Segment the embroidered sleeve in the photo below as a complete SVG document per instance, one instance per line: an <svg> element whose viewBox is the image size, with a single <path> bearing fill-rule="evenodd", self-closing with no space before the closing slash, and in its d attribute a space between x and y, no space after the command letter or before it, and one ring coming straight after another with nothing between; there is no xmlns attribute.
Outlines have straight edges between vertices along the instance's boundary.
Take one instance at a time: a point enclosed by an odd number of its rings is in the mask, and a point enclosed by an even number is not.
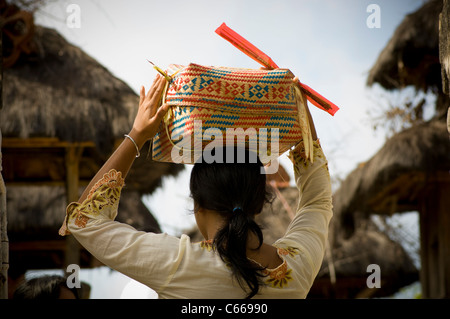
<svg viewBox="0 0 450 319"><path fill-rule="evenodd" d="M121 173L115 170L111 170L93 186L83 203L72 203L68 206L64 223L60 230L61 235L72 234L81 245L103 264L129 277L146 285L159 293L164 290L167 283L177 271L180 264L183 259L186 243L175 236L139 231L127 224L118 222L114 220L118 212L119 201L124 182Z"/></svg>
<svg viewBox="0 0 450 319"><path fill-rule="evenodd" d="M330 179L327 160L318 141L313 142L313 150L314 162L307 160L304 151L303 142L299 143L290 153L289 156L294 165L294 172L296 184L299 191L299 198L297 211L284 236L273 245L288 252L295 250L296 255L292 257L296 260L297 269L293 269L306 285L312 285L322 263L328 236L328 229L329 223L332 217L332 196Z"/></svg>
<svg viewBox="0 0 450 319"><path fill-rule="evenodd" d="M319 140L313 141L313 153L314 161L319 161L318 165L314 165L312 162L307 159L305 152L305 148L303 140L297 144L295 148L289 152L289 159L293 162L294 166L294 171L296 175L296 180L301 176L299 175L306 172L309 167L313 165L317 167L324 167L328 172L328 165L327 161L320 144Z"/></svg>
<svg viewBox="0 0 450 319"><path fill-rule="evenodd" d="M313 142L313 150L314 162L307 160L305 154L303 141L298 144L294 149L289 152L289 157L293 164L294 168L295 181L299 192L299 205L297 212L303 207L313 204L317 204L321 200L329 201L331 204L331 186L330 177L328 169L328 162L325 156L318 140Z"/></svg>
<svg viewBox="0 0 450 319"><path fill-rule="evenodd" d="M59 231L60 236L70 235L69 226L75 226L80 228L84 228L90 219L96 219L100 217L104 218L115 219L119 202L121 191L124 185L124 180L122 177L121 173L113 169L107 173L92 187L86 200L81 204L76 202L69 204L66 210L66 214L64 222Z"/></svg>

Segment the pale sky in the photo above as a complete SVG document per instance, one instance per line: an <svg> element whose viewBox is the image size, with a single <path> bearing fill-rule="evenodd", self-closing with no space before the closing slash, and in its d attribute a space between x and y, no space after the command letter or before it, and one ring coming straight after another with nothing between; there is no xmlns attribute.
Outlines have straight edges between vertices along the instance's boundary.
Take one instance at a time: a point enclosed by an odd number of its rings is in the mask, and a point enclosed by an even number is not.
<svg viewBox="0 0 450 319"><path fill-rule="evenodd" d="M163 69L172 63L185 64L192 62L205 65L256 68L260 66L215 33L215 29L224 22L272 58L281 67L288 68L304 82L341 108L334 117L309 104L322 146L328 158L331 176L343 178L361 162L368 160L383 145L385 136L373 130L368 115L369 109L376 106L377 89L370 89L365 86L368 72L382 50L405 15L414 11L423 4L423 0L384 0L380 1L352 0L225 0L221 1L211 0L170 1L108 0L82 1L73 0L69 1L53 1L36 14L36 23L57 29L71 43L80 47L138 93L141 84L147 88L156 74L146 60L152 61ZM188 215L187 210L192 208L188 198L189 168L176 179L168 178L160 189L144 200L167 233L177 235L183 228L193 226L193 216ZM372 13L366 10L371 3L379 6L380 28L369 28L366 21ZM66 20L74 11L70 10L69 4L76 4L80 11L80 28L71 28ZM285 155L279 159L292 175L290 164Z"/></svg>

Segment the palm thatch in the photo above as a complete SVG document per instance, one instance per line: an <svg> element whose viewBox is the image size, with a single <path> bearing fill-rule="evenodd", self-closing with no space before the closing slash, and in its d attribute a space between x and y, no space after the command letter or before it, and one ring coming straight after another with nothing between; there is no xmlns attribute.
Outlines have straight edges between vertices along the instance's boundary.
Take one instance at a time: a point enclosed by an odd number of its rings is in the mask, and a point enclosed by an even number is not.
<svg viewBox="0 0 450 319"><path fill-rule="evenodd" d="M13 186L8 187L7 198L8 211L15 213L9 215L8 224L8 234L19 240L26 240L37 239L48 240L58 238L58 231L64 218L64 212L67 205L67 200L65 191L63 187L40 186ZM119 206L120 213L117 217L118 221L124 222L134 227L139 230L153 232L161 232L159 224L142 201L138 193L124 189Z"/></svg>
<svg viewBox="0 0 450 319"><path fill-rule="evenodd" d="M69 43L54 30L32 25L34 33L27 47L33 49L22 53L12 66L4 70L2 115L0 121L2 136L3 172L7 187L8 234L10 246L10 262L9 273L12 277L22 275L25 269L60 268L66 265L65 254L73 248L67 249L66 239L58 236L58 230L63 221L65 208L69 199L65 187L69 170L67 165L68 151L73 148L80 152L75 158L77 162L80 187L85 186L130 129L138 107L139 98L128 85L113 75L105 68L79 48ZM136 160L127 178L127 186L120 204L118 220L130 224L139 230L160 232L159 225L142 202L141 195L151 193L160 186L164 176L177 175L185 166L175 164L155 162L148 158L149 147L148 142L142 150L142 156ZM90 254L81 249L80 267L98 266Z"/></svg>
<svg viewBox="0 0 450 319"><path fill-rule="evenodd" d="M392 214L396 212L404 212L418 210L421 192L429 181L437 174L448 172L450 168L450 143L445 122L441 121L432 121L416 125L390 138L380 150L368 161L358 167L348 175L334 195L333 200L334 210L337 218L344 229L351 233L354 228L353 216L358 212L366 216L373 214Z"/></svg>
<svg viewBox="0 0 450 319"><path fill-rule="evenodd" d="M391 240L388 236L373 226L370 222L366 221L366 227L359 227L350 238L340 241L340 244L333 247L329 255L325 258L316 280L309 295L310 298L369 298L391 296L402 288L419 280L419 271L415 266L412 259L399 243ZM380 287L375 289L367 287L367 279L371 273L367 271L368 265L378 265L381 270L381 278Z"/></svg>
<svg viewBox="0 0 450 319"><path fill-rule="evenodd" d="M64 240L58 235L58 231L63 221L67 201L65 189L61 187L43 186L8 186L7 198L8 222L8 234L10 241L10 268L14 274L29 269L45 269L62 268L64 264ZM158 222L143 203L139 194L134 191L128 191L125 188L119 206L119 213L116 220L130 225L138 230L150 232L161 232ZM86 251L82 250L81 267L88 267L101 265L89 255Z"/></svg>
<svg viewBox="0 0 450 319"><path fill-rule="evenodd" d="M22 138L37 137L57 137L62 140L72 142L94 141L97 148L103 152L112 152L115 140L129 130L138 102L138 98L128 85L115 77L105 68L79 48L70 44L59 34L54 30L36 26L33 40L36 48L34 54L22 55L13 67L4 70L4 106L1 122L3 137L18 137Z"/></svg>
<svg viewBox="0 0 450 319"><path fill-rule="evenodd" d="M377 83L387 90L393 90L402 89L408 86L414 87L416 91L431 92L436 96L435 111L435 117L442 118L446 114L450 99L448 95L444 94L443 87L446 78L441 76L440 50L439 17L443 7L443 0L429 0L418 10L406 16L380 54L376 62L369 72L366 85L371 86ZM423 101L415 107L415 116L423 117Z"/></svg>
<svg viewBox="0 0 450 319"><path fill-rule="evenodd" d="M367 85L378 83L387 90L400 89L408 85L414 86L417 90L430 91L436 95L435 114L430 122L415 125L411 128L394 136L367 164L355 170L344 182L337 197L336 205L340 212L339 220L349 233L353 232L355 218L350 215L367 215L372 213L389 214L411 210L420 212L421 280L423 298L450 298L450 281L446 280L450 273L450 240L447 229L450 222L448 215L450 184L450 178L448 174L450 163L450 144L445 123L445 118L450 102L450 98L446 93L448 89L448 34L450 30L448 20L450 6L447 0L432 0L425 3L420 9L406 17L396 31L369 74ZM422 101L412 110L417 114L423 114ZM410 109L410 104L403 111Z"/></svg>
<svg viewBox="0 0 450 319"><path fill-rule="evenodd" d="M401 288L418 280L418 272L411 259L400 244L391 240L372 223L367 222L358 226L354 235L344 241L340 240L338 245L330 241L328 249L318 275L309 293L307 298L341 298L376 297L388 296L396 292ZM272 243L279 238L283 236L291 220L290 214L288 210L295 211L298 203L298 191L296 187L288 187L281 190L271 207L266 207L257 218L258 223L263 227L264 240L268 243ZM366 267L371 264L378 264L383 270L383 278L382 289L367 289L366 281L368 275ZM330 224L330 237L341 236L341 230L334 226L334 217ZM284 201L288 203L289 209L285 205Z"/></svg>
<svg viewBox="0 0 450 319"><path fill-rule="evenodd" d="M375 64L370 71L366 82L370 86L377 82L386 89L392 90L402 88L409 85L413 85L416 89L426 91L431 87L442 88L440 77L441 70L439 60L439 15L442 10L442 0L432 0L425 3L419 10L406 16L395 32L386 46L380 54Z"/></svg>
<svg viewBox="0 0 450 319"><path fill-rule="evenodd" d="M56 138L60 141L71 142L93 142L94 147L85 149L82 157L91 161L80 167L81 178L87 181L113 150L117 140L121 140L130 129L137 110L139 98L127 84L114 76L105 68L79 48L69 43L54 30L42 27L35 27L33 42L34 51L30 54L22 55L12 67L4 70L4 106L0 123L5 144L10 140L40 138ZM176 175L184 166L167 163L157 163L149 160L145 155L136 160L128 180L128 185L135 188L141 193L150 193L161 184L161 176ZM23 167L14 177L14 164L19 164L23 151L6 147L4 152L5 164L5 182L15 181L31 167ZM62 162L53 169L51 178L64 178L64 169ZM39 162L63 161L64 156L53 150L50 158L44 158ZM37 167L28 175L39 174L47 174L44 167ZM33 149L31 144L29 150L39 156L43 149ZM148 144L143 149L143 155L148 151Z"/></svg>
<svg viewBox="0 0 450 319"><path fill-rule="evenodd" d="M354 237L361 220L367 220L369 215L373 214L388 215L411 211L418 211L420 218L420 228L421 284L424 298L448 298L450 287L444 279L448 270L448 233L447 229L450 221L448 217L448 193L450 189L450 142L445 121L434 120L429 122L418 124L392 137L385 144L368 162L355 169L342 183L340 188L334 193L333 200L335 218L331 239L334 245L340 246L349 238Z"/></svg>

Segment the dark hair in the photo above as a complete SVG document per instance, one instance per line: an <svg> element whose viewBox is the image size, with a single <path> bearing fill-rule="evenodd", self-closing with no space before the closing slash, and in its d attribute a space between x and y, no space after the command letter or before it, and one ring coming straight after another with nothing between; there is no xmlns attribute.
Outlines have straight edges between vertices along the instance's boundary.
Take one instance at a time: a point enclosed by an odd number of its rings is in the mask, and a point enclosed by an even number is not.
<svg viewBox="0 0 450 319"><path fill-rule="evenodd" d="M78 296L77 290L68 288L66 284L66 280L64 277L56 275L44 275L44 276L33 278L26 281L20 284L14 292L13 299L60 299L61 289L67 289L71 291L74 295L76 299L79 299Z"/></svg>
<svg viewBox="0 0 450 319"><path fill-rule="evenodd" d="M266 175L260 171L264 168L258 157L244 149L245 161L236 147L225 147L220 157L224 159L211 163L197 162L192 169L190 181L190 192L194 202L194 211L200 208L216 211L224 217L225 223L224 227L218 230L214 239L213 244L223 261L229 265L235 278L244 291L246 291L245 282L250 291L246 298L250 298L257 294L262 283L260 270L264 269L248 259L246 253L248 235L252 232L258 237L259 243L258 249L263 243L263 236L260 226L255 222L254 217L261 212L265 203L272 201L273 196L266 184Z"/></svg>

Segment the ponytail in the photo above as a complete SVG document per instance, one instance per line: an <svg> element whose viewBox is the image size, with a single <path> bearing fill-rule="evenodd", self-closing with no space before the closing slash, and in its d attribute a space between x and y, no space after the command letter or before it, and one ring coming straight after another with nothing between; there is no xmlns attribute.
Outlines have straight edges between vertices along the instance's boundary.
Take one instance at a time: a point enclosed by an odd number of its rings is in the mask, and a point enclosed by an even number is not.
<svg viewBox="0 0 450 319"><path fill-rule="evenodd" d="M258 240L258 246L254 249L259 249L263 243L263 235L260 227L253 218L262 211L264 204L272 201L273 195L266 186L266 176L261 173L262 164L259 159L254 163L249 160L254 158L249 150L245 150L247 163L237 162L236 157L234 163L226 163L225 160L221 163L214 162L209 164L200 162L195 164L191 172L190 190L195 206L214 211L218 213L223 217L225 222L223 227L217 231L213 243L220 257L230 268L242 289L247 292L247 298L251 298L257 294L262 284L262 272L265 268L247 258L247 240L249 235L254 234ZM226 159L227 149L222 153ZM233 152L236 156L238 152L235 148Z"/></svg>
<svg viewBox="0 0 450 319"><path fill-rule="evenodd" d="M227 263L242 289L246 291L245 283L250 290L246 298L249 299L258 293L260 285L262 284L260 277L264 276L259 272L265 268L256 264L248 259L246 253L247 248L246 245L248 236L251 232L256 235L259 243L256 249L259 249L263 243L263 235L261 229L251 216L246 214L241 210L237 210L232 213L227 224L217 232L213 242L222 260Z"/></svg>

